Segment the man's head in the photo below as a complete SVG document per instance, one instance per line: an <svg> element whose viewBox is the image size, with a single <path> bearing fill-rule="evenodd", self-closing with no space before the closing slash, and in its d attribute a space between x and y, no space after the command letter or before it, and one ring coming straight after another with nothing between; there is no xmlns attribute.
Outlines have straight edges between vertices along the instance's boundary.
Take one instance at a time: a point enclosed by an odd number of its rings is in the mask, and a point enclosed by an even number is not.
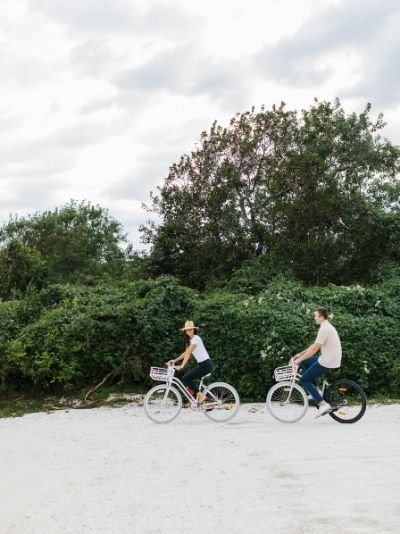
<svg viewBox="0 0 400 534"><path fill-rule="evenodd" d="M323 323L323 321L324 321L328 319L328 312L325 308L319 307L321 308L317 308L314 313L315 322L319 325Z"/></svg>

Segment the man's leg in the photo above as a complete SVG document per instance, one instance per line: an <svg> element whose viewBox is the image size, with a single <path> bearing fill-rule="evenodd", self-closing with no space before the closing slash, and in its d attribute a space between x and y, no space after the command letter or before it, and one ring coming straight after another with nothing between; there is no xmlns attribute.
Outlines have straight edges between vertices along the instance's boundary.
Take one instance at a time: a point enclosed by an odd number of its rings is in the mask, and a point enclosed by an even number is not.
<svg viewBox="0 0 400 534"><path fill-rule="evenodd" d="M315 355L301 362L301 366L304 373L317 362L318 362L319 356L320 355ZM314 379L313 382L314 386L317 387L316 379Z"/></svg>
<svg viewBox="0 0 400 534"><path fill-rule="evenodd" d="M312 365L318 361L319 355L316 354L316 355L310 357L305 360L302 361L300 365L305 370L309 369Z"/></svg>
<svg viewBox="0 0 400 534"><path fill-rule="evenodd" d="M318 406L323 400L323 399L315 384L315 381L318 376L324 375L328 373L329 369L320 365L318 361L315 361L312 365L308 367L301 377L300 383L311 395L317 404ZM305 363L306 361L301 363Z"/></svg>

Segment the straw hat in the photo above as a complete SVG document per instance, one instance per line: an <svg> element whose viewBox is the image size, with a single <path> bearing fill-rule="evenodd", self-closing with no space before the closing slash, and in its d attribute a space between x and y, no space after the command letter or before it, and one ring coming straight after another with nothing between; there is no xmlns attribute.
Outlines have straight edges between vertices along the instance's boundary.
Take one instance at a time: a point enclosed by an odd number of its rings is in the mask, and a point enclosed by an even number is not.
<svg viewBox="0 0 400 534"><path fill-rule="evenodd" d="M186 321L184 327L180 330L184 331L192 329L198 329L198 327L194 325L193 321Z"/></svg>

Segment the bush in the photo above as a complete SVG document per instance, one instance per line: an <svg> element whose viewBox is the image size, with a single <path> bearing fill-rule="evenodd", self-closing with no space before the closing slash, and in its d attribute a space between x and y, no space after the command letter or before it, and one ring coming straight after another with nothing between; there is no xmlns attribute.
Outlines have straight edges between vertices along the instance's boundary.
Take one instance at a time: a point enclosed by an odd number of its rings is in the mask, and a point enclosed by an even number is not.
<svg viewBox="0 0 400 534"><path fill-rule="evenodd" d="M312 312L320 305L327 307L341 337L343 352L342 368L337 374L356 380L371 395L381 394L400 397L400 358L396 348L400 345L400 278L396 276L375 286L345 286L307 287L296 281L275 277L257 294L219 290L201 295L180 285L174 277L163 276L157 279L92 286L58 285L49 287L39 292L31 291L21 300L0 302L0 378L3 389L38 389L42 391L57 391L87 387L107 376L116 380L122 379L143 387L149 386L148 372L150 365L160 365L184 351L184 338L178 330L186 319L194 319L200 326L200 333L216 365L214 378L228 381L237 388L243 400L263 401L267 391L273 382L272 374L275 367L286 363L293 354L315 341L317 331Z"/></svg>
<svg viewBox="0 0 400 534"><path fill-rule="evenodd" d="M180 287L172 277L162 277L156 281L143 284L133 283L123 285L89 287L57 286L48 289L33 298L46 302L47 307L43 307L40 315L28 324L21 324L13 330L10 325L10 334L4 340L3 352L0 367L3 387L35 388L41 390L57 390L74 389L86 386L93 381L99 380L109 373L119 378L128 378L134 383L145 383L150 363L162 363L181 350L181 338L177 335L178 329L191 311L195 294L192 290ZM12 314L9 310L9 322L12 326ZM4 302L0 309L6 310Z"/></svg>
<svg viewBox="0 0 400 534"><path fill-rule="evenodd" d="M313 311L320 305L326 306L330 312L333 324L337 327L342 343L343 353L342 368L335 374L357 380L370 395L381 394L400 396L400 357L396 349L400 344L400 332L398 325L400 315L399 278L381 285L364 288L360 286L309 288L295 282L272 281L265 290L257 295L232 294L220 292L205 298L196 309L196 319L203 328L204 339L216 364L216 377L230 381L237 387L244 398L250 400L263 400L266 392L273 382L272 374L275 367L286 363L292 355L308 346L315 340L317 329L313 317Z"/></svg>

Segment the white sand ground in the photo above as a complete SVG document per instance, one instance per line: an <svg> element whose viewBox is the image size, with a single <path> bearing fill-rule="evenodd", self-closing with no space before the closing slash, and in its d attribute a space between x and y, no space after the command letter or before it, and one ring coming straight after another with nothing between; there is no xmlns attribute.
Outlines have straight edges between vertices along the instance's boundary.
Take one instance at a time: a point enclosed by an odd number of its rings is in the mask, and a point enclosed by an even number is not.
<svg viewBox="0 0 400 534"><path fill-rule="evenodd" d="M142 408L128 405L122 408L61 411L0 420L0 534L7 534L111 534L196 533L242 534L291 533L379 534L400 533L400 405L370 407L361 421L353 425L342 425L327 417L314 420L311 409L302 421L293 425L286 425L273 420L262 405L244 405L236 418L229 424L217 425L200 414L185 411L172 423L161 427L147 420Z"/></svg>

